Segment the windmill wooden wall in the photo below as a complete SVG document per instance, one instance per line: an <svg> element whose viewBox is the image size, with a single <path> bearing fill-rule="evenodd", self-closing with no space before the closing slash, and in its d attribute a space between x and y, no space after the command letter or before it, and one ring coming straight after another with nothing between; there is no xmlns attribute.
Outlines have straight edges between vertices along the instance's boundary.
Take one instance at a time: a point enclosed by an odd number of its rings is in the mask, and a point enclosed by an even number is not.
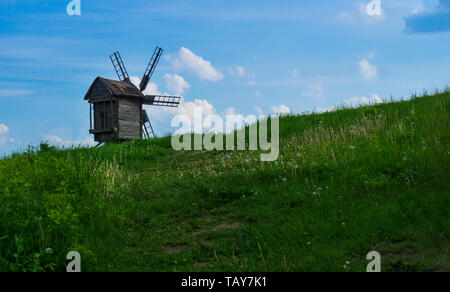
<svg viewBox="0 0 450 292"><path fill-rule="evenodd" d="M125 140L138 139L142 137L142 128L143 124L142 117L142 102L135 98L127 98L123 97L118 99L118 105L119 103L118 112L118 139Z"/></svg>
<svg viewBox="0 0 450 292"><path fill-rule="evenodd" d="M91 109L91 113L90 117L91 123L91 128L90 133L94 134L94 138L96 142L123 141L142 138L143 119L142 112L142 95L136 87L126 82L110 80L98 77L91 86L84 99L89 101Z"/></svg>
<svg viewBox="0 0 450 292"><path fill-rule="evenodd" d="M92 101L91 106L92 111L91 116L91 133L93 133L96 141L102 141L115 140L116 132L115 134L114 128L117 128L116 117L115 119L117 108L117 102L110 99L109 100L99 101Z"/></svg>

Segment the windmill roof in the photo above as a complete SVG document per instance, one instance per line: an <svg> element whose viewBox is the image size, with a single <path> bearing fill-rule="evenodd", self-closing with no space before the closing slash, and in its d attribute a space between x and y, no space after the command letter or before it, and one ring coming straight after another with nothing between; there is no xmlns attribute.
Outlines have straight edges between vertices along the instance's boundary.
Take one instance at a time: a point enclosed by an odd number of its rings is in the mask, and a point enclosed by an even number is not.
<svg viewBox="0 0 450 292"><path fill-rule="evenodd" d="M104 78L100 77L97 77L91 86L86 94L84 99L86 100L92 97L99 96L99 93L95 90L97 86L98 87L102 87L100 91L102 96L106 94L110 96L121 97L136 97L140 98L144 97L144 96L137 87L130 83L125 81L117 81Z"/></svg>

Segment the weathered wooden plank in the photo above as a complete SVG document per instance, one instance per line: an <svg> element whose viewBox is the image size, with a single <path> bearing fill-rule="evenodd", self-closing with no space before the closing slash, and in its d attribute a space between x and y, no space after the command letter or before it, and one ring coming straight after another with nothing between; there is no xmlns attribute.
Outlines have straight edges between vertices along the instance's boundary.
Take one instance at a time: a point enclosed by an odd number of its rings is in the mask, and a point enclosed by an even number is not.
<svg viewBox="0 0 450 292"><path fill-rule="evenodd" d="M141 138L141 124L139 121L135 121L123 120L119 119L119 139L137 139Z"/></svg>
<svg viewBox="0 0 450 292"><path fill-rule="evenodd" d="M112 99L112 97L110 96L94 96L89 99L89 101L93 103L98 102L111 101Z"/></svg>
<svg viewBox="0 0 450 292"><path fill-rule="evenodd" d="M141 119L141 103L139 100L127 98L121 98L119 101L119 119L123 120L136 121L140 121Z"/></svg>
<svg viewBox="0 0 450 292"><path fill-rule="evenodd" d="M117 108L116 103L108 102L98 102L94 103L94 130L109 129L117 126L117 113L116 115Z"/></svg>

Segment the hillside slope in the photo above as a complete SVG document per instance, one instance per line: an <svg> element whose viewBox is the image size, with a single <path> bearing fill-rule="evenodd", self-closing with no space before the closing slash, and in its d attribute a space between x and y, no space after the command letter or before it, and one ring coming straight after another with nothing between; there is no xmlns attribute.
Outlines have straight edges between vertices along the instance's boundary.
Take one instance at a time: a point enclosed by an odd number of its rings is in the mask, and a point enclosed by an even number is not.
<svg viewBox="0 0 450 292"><path fill-rule="evenodd" d="M82 254L82 271L365 271L367 252L374 250L382 253L382 271L450 271L449 237L450 225L450 189L448 180L450 171L450 91L404 101L320 114L283 117L280 122L281 140L281 155L277 162L260 162L258 152L174 152L170 146L170 137L105 146L98 149L78 149L60 150L44 145L0 160L0 271L36 271L65 270L65 257L68 251L75 250Z"/></svg>

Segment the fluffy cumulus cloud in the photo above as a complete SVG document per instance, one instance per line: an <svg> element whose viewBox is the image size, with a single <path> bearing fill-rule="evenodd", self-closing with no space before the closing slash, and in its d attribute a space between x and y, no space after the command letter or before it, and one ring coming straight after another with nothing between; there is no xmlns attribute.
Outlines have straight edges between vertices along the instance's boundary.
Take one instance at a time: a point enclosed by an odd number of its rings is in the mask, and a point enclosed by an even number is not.
<svg viewBox="0 0 450 292"><path fill-rule="evenodd" d="M172 120L178 115L181 115L188 118L193 126L195 114L201 112L203 118L210 115L217 113L213 105L206 100L198 99L192 101L186 102L182 99L179 108L174 108L160 107L144 106L144 108L147 112L152 123L155 131L160 134L165 134L173 132L179 129L171 127Z"/></svg>
<svg viewBox="0 0 450 292"><path fill-rule="evenodd" d="M150 82L147 87L146 89L143 93L146 95L159 95L163 94L158 90L158 85L155 83ZM141 80L139 77L133 76L131 77L130 78L131 82L137 87L139 88Z"/></svg>
<svg viewBox="0 0 450 292"><path fill-rule="evenodd" d="M223 129L227 132L234 129L238 129L246 124L255 122L259 118L255 115L251 116L246 116L238 112L235 108L231 107L228 108L224 111L219 113L213 105L206 100L198 99L187 102L182 101L179 108L171 108L144 106L153 124L157 126L155 128L163 127L166 132L164 133L172 132L179 129L175 128L167 127L177 115L182 115L188 118L194 126L195 118L200 118L195 116L196 113L201 113L202 120L211 115L216 115L221 117L224 122L223 126L225 127L227 118L228 118L234 121L236 127L232 129ZM290 113L289 108L283 105L272 108L275 114L285 114ZM263 115L263 110L259 107L255 107L255 113L258 115ZM212 129L203 127L200 131L207 132ZM193 131L198 131L198 129Z"/></svg>
<svg viewBox="0 0 450 292"><path fill-rule="evenodd" d="M378 74L378 69L373 65L369 62L375 57L375 51L372 51L368 56L360 61L359 61L358 65L360 70L361 75L367 80L371 80L376 78Z"/></svg>
<svg viewBox="0 0 450 292"><path fill-rule="evenodd" d="M271 107L271 109L274 114L287 115L291 113L291 112L290 108L285 105L278 105L280 106L275 106Z"/></svg>
<svg viewBox="0 0 450 292"><path fill-rule="evenodd" d="M44 140L51 145L68 148L72 147L85 146L89 146L87 147L93 146L97 144L92 137L90 137L78 140L72 141L74 140L65 140L55 135L50 135L45 136Z"/></svg>
<svg viewBox="0 0 450 292"><path fill-rule="evenodd" d="M373 94L370 98L362 96L363 97L354 97L344 101L344 104L351 107L355 107L367 105L378 104L383 103L383 100L377 94Z"/></svg>
<svg viewBox="0 0 450 292"><path fill-rule="evenodd" d="M152 123L156 130L161 127L170 132L166 125L170 125L170 120L177 115L184 115L189 117L193 121L195 110L202 112L204 116L210 115L216 113L215 107L206 100L202 99L196 99L193 101L185 102L184 98L181 98L179 108L159 107L144 105L144 108L147 112ZM158 89L157 83L150 83L144 93L148 95L165 95L172 94L181 96L190 88L190 84L181 76L176 74L167 74L164 76L166 88L168 92L161 93ZM137 87L140 83L140 78L136 77L130 77L132 83ZM62 142L56 137L52 137L51 141ZM72 144L70 143L61 143L63 144Z"/></svg>
<svg viewBox="0 0 450 292"><path fill-rule="evenodd" d="M196 55L190 50L184 47L182 47L176 55L170 55L166 58L172 62L173 67L177 70L183 70L195 75L202 80L204 80L216 82L222 80L224 77L220 71L213 67L210 61L206 60L201 57Z"/></svg>
<svg viewBox="0 0 450 292"><path fill-rule="evenodd" d="M410 15L405 18L406 31L410 33L425 33L442 32L446 32L450 31L450 0L439 0L438 6L431 10L426 10L424 9L415 11Z"/></svg>
<svg viewBox="0 0 450 292"><path fill-rule="evenodd" d="M176 115L185 115L189 117L193 121L194 114L195 110L203 112L203 116L211 115L216 113L214 106L210 104L207 100L195 99L194 101L186 102L182 98L179 108L156 107L150 106L144 106L144 109L148 112L149 116L152 121L162 122L166 123Z"/></svg>
<svg viewBox="0 0 450 292"><path fill-rule="evenodd" d="M186 90L190 88L190 84L189 83L185 81L183 77L176 74L166 74L164 77L166 81L166 86L170 93L172 94L179 95L183 95L183 94Z"/></svg>
<svg viewBox="0 0 450 292"><path fill-rule="evenodd" d="M216 114L216 111L213 105L212 105L206 100L201 100L197 99L191 102L189 102L183 103L178 110L178 114L189 116L193 122L193 116L196 109L201 111L204 117L209 115Z"/></svg>
<svg viewBox="0 0 450 292"><path fill-rule="evenodd" d="M164 93L165 96L170 94L177 95L181 95L190 88L190 84L181 76L176 74L167 74L164 76L166 88L169 91ZM159 89L157 84L150 82L143 94L150 95L163 95ZM133 84L138 88L141 81L140 77L133 76L129 78Z"/></svg>

